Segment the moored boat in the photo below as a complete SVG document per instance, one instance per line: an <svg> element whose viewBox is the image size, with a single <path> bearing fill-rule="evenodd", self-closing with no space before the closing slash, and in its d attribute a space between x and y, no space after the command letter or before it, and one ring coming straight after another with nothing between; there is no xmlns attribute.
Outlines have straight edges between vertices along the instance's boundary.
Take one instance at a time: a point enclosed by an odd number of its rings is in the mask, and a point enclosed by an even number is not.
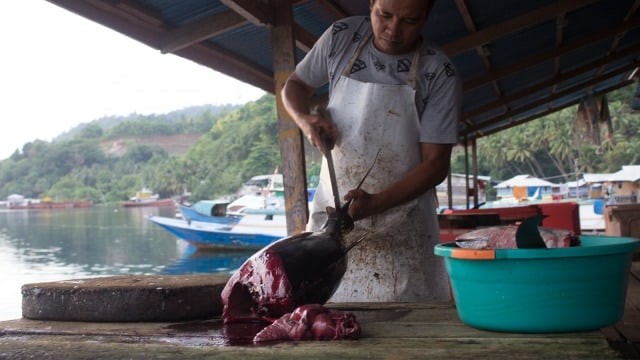
<svg viewBox="0 0 640 360"><path fill-rule="evenodd" d="M81 208L85 208L90 207L94 204L90 201L60 201L62 202L54 201L39 201L41 202L36 202L16 204L9 204L6 208L13 210L19 210L42 209L62 209Z"/></svg>
<svg viewBox="0 0 640 360"><path fill-rule="evenodd" d="M225 224L170 218L151 215L148 219L179 238L188 242L198 248L251 249L259 249L287 235L285 212L281 211L248 209L237 224Z"/></svg>
<svg viewBox="0 0 640 360"><path fill-rule="evenodd" d="M237 215L228 215L227 212L228 201L220 200L201 200L189 206L182 204L178 204L180 215L184 220L189 221L206 222L230 225L235 224L240 220L241 216Z"/></svg>
<svg viewBox="0 0 640 360"><path fill-rule="evenodd" d="M142 206L154 207L175 206L175 200L168 198L160 199L158 194L154 194L150 189L144 188L137 192L135 196L131 197L128 201L124 201L120 203L121 206L126 207L144 207Z"/></svg>

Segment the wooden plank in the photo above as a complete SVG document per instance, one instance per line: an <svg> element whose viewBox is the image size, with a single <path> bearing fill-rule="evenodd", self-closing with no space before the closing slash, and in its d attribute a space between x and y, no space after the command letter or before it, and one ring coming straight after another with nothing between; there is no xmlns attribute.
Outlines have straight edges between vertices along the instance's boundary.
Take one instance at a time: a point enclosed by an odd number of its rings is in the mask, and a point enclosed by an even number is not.
<svg viewBox="0 0 640 360"><path fill-rule="evenodd" d="M295 42L292 4L290 0L270 0L269 3L277 16L275 25L271 28L271 36L273 60L274 82L279 131L279 139L284 187L288 234L296 234L304 231L309 214L303 139L301 132L284 107L282 99L282 90L288 77L295 69Z"/></svg>
<svg viewBox="0 0 640 360"><path fill-rule="evenodd" d="M157 358L161 358L282 359L318 358L329 359L405 359L428 358L450 359L454 358L529 359L587 358L616 359L617 355L598 332L539 334L502 333L475 329L461 323L453 306L445 304L401 303L382 303L378 304L330 304L330 307L353 311L359 318L363 331L361 339L354 341L305 341L272 343L256 346L246 343L242 346L229 346L233 337L222 325L221 319L176 323L90 323L17 320L0 323L0 352L5 356L19 358L21 354L37 354L42 358L124 358L143 359L152 354Z"/></svg>

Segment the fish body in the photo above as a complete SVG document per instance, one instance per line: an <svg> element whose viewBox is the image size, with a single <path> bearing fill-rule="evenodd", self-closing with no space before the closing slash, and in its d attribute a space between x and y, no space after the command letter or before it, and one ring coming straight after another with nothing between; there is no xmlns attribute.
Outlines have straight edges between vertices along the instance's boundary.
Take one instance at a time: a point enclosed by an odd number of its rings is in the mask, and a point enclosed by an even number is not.
<svg viewBox="0 0 640 360"><path fill-rule="evenodd" d="M353 221L347 215L347 203L338 213L332 208L327 208L328 219L322 231L314 232L306 232L283 238L263 248L249 258L230 278L222 291L223 317L225 323L249 321L271 321L293 311L296 307L306 304L324 304L336 290L346 270L346 254L348 250L344 245L343 236L353 229Z"/></svg>

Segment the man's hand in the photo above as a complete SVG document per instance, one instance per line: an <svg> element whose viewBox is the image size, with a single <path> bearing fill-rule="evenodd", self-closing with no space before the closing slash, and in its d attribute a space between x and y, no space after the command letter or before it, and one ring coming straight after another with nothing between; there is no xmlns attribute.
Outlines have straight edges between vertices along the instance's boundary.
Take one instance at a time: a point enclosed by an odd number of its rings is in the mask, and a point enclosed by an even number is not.
<svg viewBox="0 0 640 360"><path fill-rule="evenodd" d="M348 192L344 197L344 201L352 201L348 211L350 216L354 221L362 219L377 213L376 194L371 194L361 189L353 189Z"/></svg>

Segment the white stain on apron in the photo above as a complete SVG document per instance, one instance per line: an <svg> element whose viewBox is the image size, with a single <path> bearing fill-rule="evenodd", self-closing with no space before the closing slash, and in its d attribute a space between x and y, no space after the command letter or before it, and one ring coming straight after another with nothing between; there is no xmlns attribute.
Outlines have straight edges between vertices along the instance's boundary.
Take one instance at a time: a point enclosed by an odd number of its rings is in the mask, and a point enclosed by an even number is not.
<svg viewBox="0 0 640 360"><path fill-rule="evenodd" d="M391 85L362 82L349 78L348 73L364 45L370 41L370 37L362 42L333 90L327 110L338 129L338 139L332 153L335 164L340 200L349 189L355 188L370 166L378 150L382 149L374 167L362 186L363 191L377 193L402 176L421 161L419 138L419 119L415 104L415 79L419 49L415 53L409 73L409 85ZM449 297L447 276L441 259L433 254L433 247L437 244L439 235L433 189L418 198L374 216L356 222L355 230L347 236L347 243L366 236L365 240L349 252L347 270L338 289L330 301L337 302L439 301L447 301ZM323 159L320 176L320 184L315 195L309 229L320 229L326 218L325 207L334 206L327 165Z"/></svg>

